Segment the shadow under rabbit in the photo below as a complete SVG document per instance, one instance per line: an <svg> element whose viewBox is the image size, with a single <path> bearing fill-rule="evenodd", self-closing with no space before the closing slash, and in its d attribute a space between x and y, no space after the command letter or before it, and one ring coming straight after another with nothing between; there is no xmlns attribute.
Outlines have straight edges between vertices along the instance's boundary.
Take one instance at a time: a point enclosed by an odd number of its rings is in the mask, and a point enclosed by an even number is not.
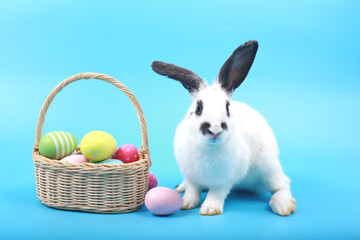
<svg viewBox="0 0 360 240"><path fill-rule="evenodd" d="M270 202L271 194L267 192L256 192L244 190L232 190L228 196L225 201L224 207L224 211L233 211L233 209L236 209L249 208L249 206L253 206L252 207L256 206L267 211L272 213L272 211L270 207L268 205L269 200ZM200 205L196 208L195 209L200 209L201 205L205 200L208 193L208 190L203 190L201 194ZM189 211L190 210L184 210L180 212L189 212ZM191 213L194 209L191 209L190 211ZM180 194L183 196L183 193Z"/></svg>

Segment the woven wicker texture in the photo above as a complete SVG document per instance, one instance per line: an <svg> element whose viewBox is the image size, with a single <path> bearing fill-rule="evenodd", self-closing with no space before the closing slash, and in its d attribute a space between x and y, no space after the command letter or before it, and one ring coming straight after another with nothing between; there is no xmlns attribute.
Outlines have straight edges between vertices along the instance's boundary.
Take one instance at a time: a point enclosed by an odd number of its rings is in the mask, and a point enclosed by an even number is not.
<svg viewBox="0 0 360 240"><path fill-rule="evenodd" d="M35 165L35 172L38 197L43 204L50 207L68 210L102 213L122 213L134 211L141 207L144 201L148 186L148 172L151 165L151 160L148 145L148 138L146 122L142 109L136 98L129 89L117 80L106 75L95 73L81 73L68 78L63 81L53 89L43 104L39 117L36 132L33 156L33 161ZM141 128L142 144L140 151L140 160L132 163L119 165L111 164L93 164L89 163L81 164L73 164L47 158L39 154L38 145L42 135L42 130L48 108L55 97L62 89L71 83L83 79L98 79L110 83L119 89L128 97L135 108L137 113Z"/></svg>

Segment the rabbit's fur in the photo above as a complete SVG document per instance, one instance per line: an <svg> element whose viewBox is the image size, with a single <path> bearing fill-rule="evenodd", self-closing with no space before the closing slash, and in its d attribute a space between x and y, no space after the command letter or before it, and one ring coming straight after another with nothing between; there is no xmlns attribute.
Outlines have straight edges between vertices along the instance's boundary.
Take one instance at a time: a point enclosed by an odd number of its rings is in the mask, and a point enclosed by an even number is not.
<svg viewBox="0 0 360 240"><path fill-rule="evenodd" d="M296 206L295 199L291 196L289 179L283 172L278 157L278 148L274 134L264 118L255 110L243 103L231 100L232 93L242 82L250 69L256 54L258 43L252 40L237 48L220 70L219 75L213 85L209 86L194 73L190 71L171 64L155 61L152 65L153 70L162 75L172 78L181 82L191 95L193 102L184 119L179 125L176 131L174 144L175 156L184 177L183 183L175 189L179 192L184 192L182 209L191 209L200 206L200 196L203 189L209 190L206 198L200 209L200 215L211 215L222 214L225 199L232 188L237 188L255 191L270 191L272 195L269 205L276 214L283 215L289 215L295 211Z"/></svg>

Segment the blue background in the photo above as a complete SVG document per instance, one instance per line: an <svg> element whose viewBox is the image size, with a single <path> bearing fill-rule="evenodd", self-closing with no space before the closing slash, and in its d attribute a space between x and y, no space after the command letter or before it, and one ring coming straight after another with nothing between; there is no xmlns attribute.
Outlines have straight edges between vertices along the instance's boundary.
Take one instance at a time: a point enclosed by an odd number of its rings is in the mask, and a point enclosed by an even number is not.
<svg viewBox="0 0 360 240"><path fill-rule="evenodd" d="M146 238L150 239L187 238L274 238L278 239L329 238L360 238L360 139L360 46L360 1L108 1L8 1L0 1L0 141L1 155L0 178L0 239L75 239ZM245 102L263 114L275 132L280 148L280 159L285 172L292 180L292 192L297 201L297 212L289 217L281 217L273 214L267 206L270 195L233 192L226 201L223 215L211 217L199 216L198 210L180 211L168 217L155 217L143 207L139 211L127 214L106 215L56 210L46 207L37 199L33 164L31 156L38 114L45 99L52 89L65 78L80 72L99 72L115 77L131 89L143 107L148 125L153 165L150 170L158 177L159 185L172 188L183 180L172 151L172 143L175 130L191 102L187 91L178 83L155 74L150 67L152 60L162 60L188 68L209 81L214 79L223 63L235 48L249 39L259 40L259 50L252 68L243 85L235 92L233 99ZM140 131L135 111L126 97L111 85L94 80L76 82L68 87L56 97L47 114L43 132L62 130L70 132L80 140L85 133L94 130L107 131L117 139L118 144L131 143L140 146Z"/></svg>

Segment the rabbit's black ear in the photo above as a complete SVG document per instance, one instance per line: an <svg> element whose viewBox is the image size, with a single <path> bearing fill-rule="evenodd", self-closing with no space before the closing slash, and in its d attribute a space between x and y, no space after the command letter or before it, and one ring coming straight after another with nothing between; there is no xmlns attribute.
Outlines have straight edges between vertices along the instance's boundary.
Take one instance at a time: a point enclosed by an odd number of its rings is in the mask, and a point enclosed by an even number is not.
<svg viewBox="0 0 360 240"><path fill-rule="evenodd" d="M258 47L258 42L254 40L251 40L238 47L233 53L226 61L219 72L218 81L223 89L227 92L231 94L244 80L248 73L251 67L255 57Z"/></svg>
<svg viewBox="0 0 360 240"><path fill-rule="evenodd" d="M170 64L159 61L154 61L151 66L154 71L159 74L173 79L178 81L181 82L184 87L191 93L195 92L199 90L203 83L202 79L194 73L191 71L184 68L179 67L173 64Z"/></svg>

